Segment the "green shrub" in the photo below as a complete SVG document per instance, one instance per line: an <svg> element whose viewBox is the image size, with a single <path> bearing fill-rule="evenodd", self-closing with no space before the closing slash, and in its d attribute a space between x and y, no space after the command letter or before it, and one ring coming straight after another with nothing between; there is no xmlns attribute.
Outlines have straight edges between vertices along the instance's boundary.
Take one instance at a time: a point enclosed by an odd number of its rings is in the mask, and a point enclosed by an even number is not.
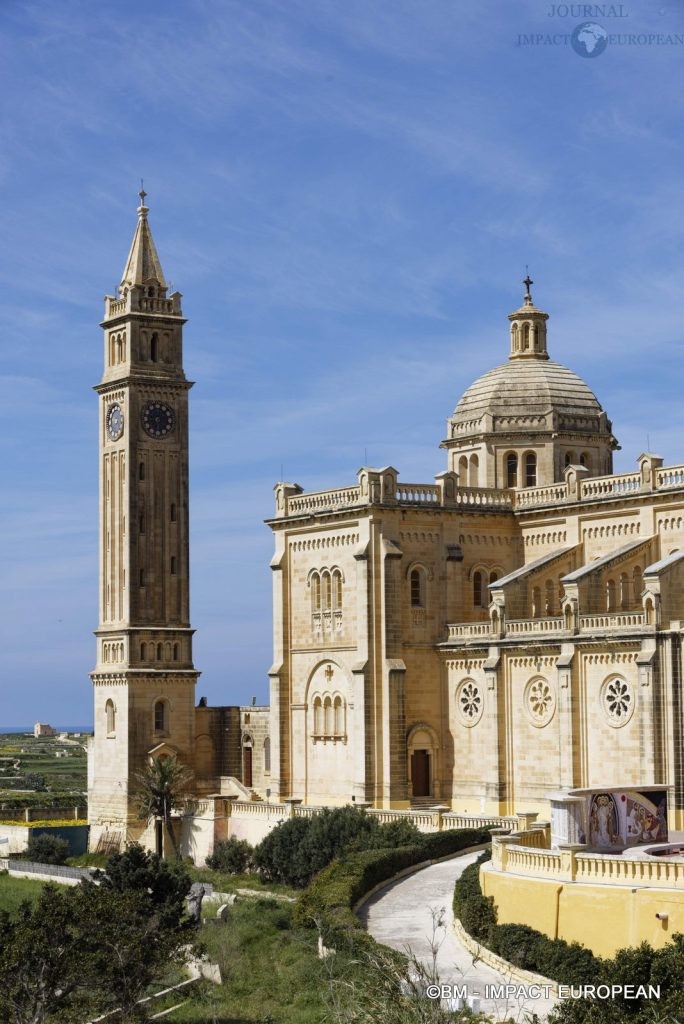
<svg viewBox="0 0 684 1024"><path fill-rule="evenodd" d="M24 857L28 860L46 864L63 865L66 861L69 851L69 845L68 841L58 836L42 833L30 838Z"/></svg>
<svg viewBox="0 0 684 1024"><path fill-rule="evenodd" d="M309 818L293 818L274 829L254 851L254 863L260 873L267 879L300 888L305 887L315 875L334 859L350 852L413 845L423 838L413 823L403 819L380 826L376 818L349 805L333 809L327 808Z"/></svg>
<svg viewBox="0 0 684 1024"><path fill-rule="evenodd" d="M251 862L253 849L246 841L232 837L227 840L220 842L216 847L214 851L206 860L206 866L214 870L222 871L235 875L245 873Z"/></svg>

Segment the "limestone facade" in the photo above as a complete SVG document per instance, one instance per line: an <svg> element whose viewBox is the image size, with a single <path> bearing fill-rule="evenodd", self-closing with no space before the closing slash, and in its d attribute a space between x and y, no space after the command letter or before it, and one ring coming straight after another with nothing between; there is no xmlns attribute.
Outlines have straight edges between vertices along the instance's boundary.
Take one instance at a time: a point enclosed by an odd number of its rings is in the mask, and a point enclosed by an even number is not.
<svg viewBox="0 0 684 1024"><path fill-rule="evenodd" d="M548 791L578 787L669 785L671 827L684 827L684 777L682 773L682 629L684 610L684 466L663 468L660 457L645 452L633 473L612 474L612 453L618 445L606 413L583 380L547 356L546 314L533 305L528 278L523 306L512 314L509 363L485 375L465 392L446 428L447 470L432 483L402 484L394 467L360 469L356 483L310 494L290 482L275 486L276 514L268 522L274 533L274 661L271 671L272 790L275 797L315 804L355 802L389 809L440 803L462 813L512 814L523 808L548 814Z"/></svg>

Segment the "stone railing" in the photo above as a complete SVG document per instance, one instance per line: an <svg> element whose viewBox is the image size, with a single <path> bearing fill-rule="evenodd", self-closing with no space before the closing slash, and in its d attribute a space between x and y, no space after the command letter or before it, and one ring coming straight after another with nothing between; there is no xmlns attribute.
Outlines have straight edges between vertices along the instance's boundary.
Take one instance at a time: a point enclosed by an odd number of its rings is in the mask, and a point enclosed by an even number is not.
<svg viewBox="0 0 684 1024"><path fill-rule="evenodd" d="M668 860L657 858L630 859L626 857L612 857L604 855L578 853L574 858L574 867L573 880L580 882L627 886L638 885L647 885L670 888L684 888L684 861Z"/></svg>
<svg viewBox="0 0 684 1024"><path fill-rule="evenodd" d="M494 828L515 829L518 824L518 817L477 815L460 814L457 812L446 812L442 815L442 819L447 829L461 829L472 828L476 829L487 828Z"/></svg>
<svg viewBox="0 0 684 1024"><path fill-rule="evenodd" d="M542 617L544 618L532 619L506 620L505 627L505 631L506 635L519 635L536 634L552 632L557 632L565 628L563 617Z"/></svg>
<svg viewBox="0 0 684 1024"><path fill-rule="evenodd" d="M457 506L491 508L513 508L514 500L512 491L493 488L479 488L470 487L466 488L458 488L449 503Z"/></svg>
<svg viewBox="0 0 684 1024"><path fill-rule="evenodd" d="M579 624L580 630L612 630L622 628L644 627L646 623L645 612L621 612L594 615L586 614L579 614Z"/></svg>
<svg viewBox="0 0 684 1024"><path fill-rule="evenodd" d="M447 627L449 640L464 639L478 637L486 637L491 635L491 626L489 622L481 622L479 623L469 623L449 624Z"/></svg>
<svg viewBox="0 0 684 1024"><path fill-rule="evenodd" d="M662 489L684 486L684 466L675 466L658 469L656 472L656 489Z"/></svg>
<svg viewBox="0 0 684 1024"><path fill-rule="evenodd" d="M287 505L288 515L296 515L354 506L361 504L361 491L359 485L350 487L334 489L306 494L288 498Z"/></svg>
<svg viewBox="0 0 684 1024"><path fill-rule="evenodd" d="M440 500L440 492L437 485L402 483L397 485L396 500L403 504L439 504Z"/></svg>
<svg viewBox="0 0 684 1024"><path fill-rule="evenodd" d="M582 481L580 493L582 499L618 495L639 491L641 486L641 478L639 473L632 473L603 477L592 478Z"/></svg>
<svg viewBox="0 0 684 1024"><path fill-rule="evenodd" d="M526 488L515 492L515 508L519 509L531 506L537 507L549 504L556 504L566 501L568 496L567 491L567 486L564 482L542 487L532 488Z"/></svg>
<svg viewBox="0 0 684 1024"><path fill-rule="evenodd" d="M584 853L581 847L568 845L556 850L543 849L540 844L536 849L531 845L529 833L525 832L503 837L494 837L492 853L491 870L519 875L570 882L623 886L650 886L662 888L684 889L684 860L629 856L629 851L625 851L620 855Z"/></svg>

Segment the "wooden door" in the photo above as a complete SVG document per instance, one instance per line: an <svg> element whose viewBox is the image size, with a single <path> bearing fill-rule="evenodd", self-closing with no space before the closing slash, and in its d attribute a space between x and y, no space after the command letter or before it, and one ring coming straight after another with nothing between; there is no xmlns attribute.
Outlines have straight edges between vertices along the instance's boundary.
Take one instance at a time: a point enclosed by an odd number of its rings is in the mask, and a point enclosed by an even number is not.
<svg viewBox="0 0 684 1024"><path fill-rule="evenodd" d="M243 747L243 758L244 772L243 783L247 788L251 788L253 784L252 777L252 754L253 752L251 747Z"/></svg>
<svg viewBox="0 0 684 1024"><path fill-rule="evenodd" d="M414 751L411 757L411 766L412 792L414 797L424 797L430 795L430 754L428 750L422 749Z"/></svg>

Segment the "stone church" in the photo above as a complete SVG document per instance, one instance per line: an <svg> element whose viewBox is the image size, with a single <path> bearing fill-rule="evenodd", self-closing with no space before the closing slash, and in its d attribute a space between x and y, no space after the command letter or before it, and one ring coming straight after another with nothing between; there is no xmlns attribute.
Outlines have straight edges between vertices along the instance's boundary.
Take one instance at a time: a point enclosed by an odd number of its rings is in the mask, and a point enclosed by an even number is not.
<svg viewBox="0 0 684 1024"><path fill-rule="evenodd" d="M613 475L613 453L619 446L606 411L583 379L548 355L547 314L535 306L527 277L522 305L508 316L508 359L469 386L446 423L445 470L431 483L403 483L394 467L359 469L356 482L313 494L284 481L275 486L273 581L273 655L269 708L196 707L188 592L188 480L187 403L190 384L183 375L181 295L168 291L150 231L142 193L136 232L118 294L105 300L105 372L100 386L100 619L94 684L95 734L90 757L91 843L141 834L132 805L135 773L151 758L174 753L193 769L195 795L205 808L227 798L322 805L350 803L379 808L442 806L462 813L500 815L524 809L548 814L548 793L583 787L668 786L670 826L684 828L683 713L681 637L684 619L684 466L664 467L657 454L640 454L635 472Z"/></svg>

